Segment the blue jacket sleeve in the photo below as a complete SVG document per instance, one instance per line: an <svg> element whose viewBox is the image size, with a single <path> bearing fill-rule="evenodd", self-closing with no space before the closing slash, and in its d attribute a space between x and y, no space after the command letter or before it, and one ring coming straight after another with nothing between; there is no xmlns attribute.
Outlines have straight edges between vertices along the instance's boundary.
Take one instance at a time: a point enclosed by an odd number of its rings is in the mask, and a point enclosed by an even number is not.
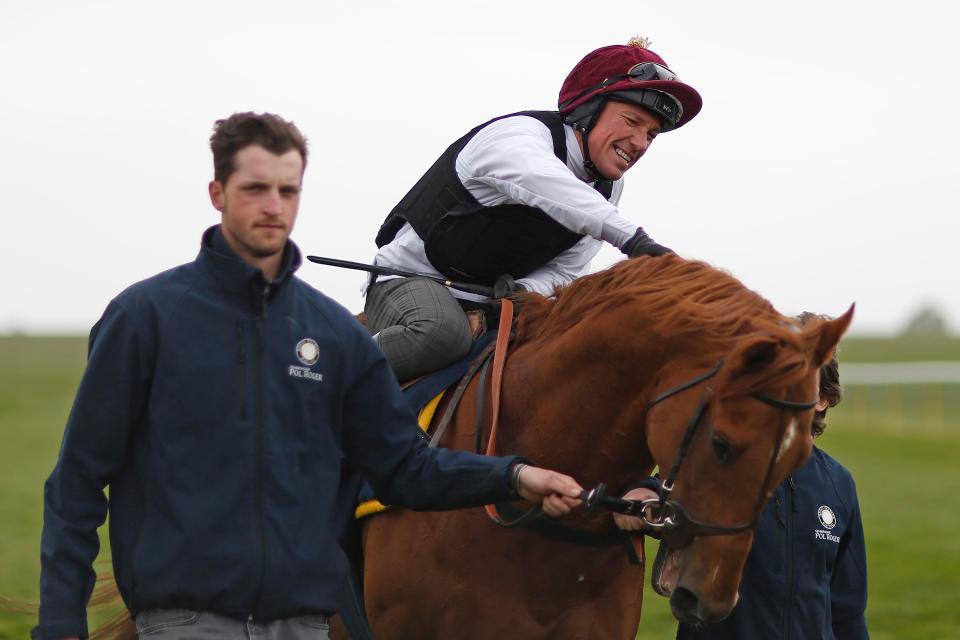
<svg viewBox="0 0 960 640"><path fill-rule="evenodd" d="M33 631L33 638L87 637L86 607L96 579L92 564L99 550L98 527L105 521L108 505L104 490L123 464L131 433L148 395L148 346L127 312L116 302L112 302L91 332L87 365L69 416L56 465L44 487L44 521L41 542L41 598L39 624Z"/></svg>
<svg viewBox="0 0 960 640"><path fill-rule="evenodd" d="M850 488L853 498L851 524L842 537L834 570L831 580L831 599L833 631L836 638L855 640L865 640L869 638L865 617L865 611L867 603L867 574L864 535L860 510L853 479L850 477Z"/></svg>
<svg viewBox="0 0 960 640"><path fill-rule="evenodd" d="M343 443L346 457L371 484L382 502L420 510L443 510L475 506L512 499L509 481L510 467L522 459L514 457L491 457L439 448L429 448L418 433L419 428L385 359L370 339L365 336L363 340L352 343L351 357L362 364L346 392L343 417Z"/></svg>

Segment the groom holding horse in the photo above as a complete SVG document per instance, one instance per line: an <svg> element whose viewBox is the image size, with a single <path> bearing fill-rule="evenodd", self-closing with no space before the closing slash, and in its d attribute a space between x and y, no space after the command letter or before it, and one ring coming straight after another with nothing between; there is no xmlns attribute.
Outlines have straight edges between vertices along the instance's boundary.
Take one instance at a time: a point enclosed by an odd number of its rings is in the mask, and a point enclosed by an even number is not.
<svg viewBox="0 0 960 640"><path fill-rule="evenodd" d="M301 254L289 237L296 219L307 152L305 139L293 124L271 114L239 113L217 122L211 141L215 173L208 192L222 222L204 232L198 259L135 284L115 298L91 332L88 362L65 431L56 467L45 485L40 619L31 636L46 640L87 636L86 606L96 579L91 565L99 550L97 531L109 512L111 549L117 585L141 635L166 639L211 637L321 640L327 637L327 617L335 611L347 566L337 541L350 514L344 479L360 471L384 500L416 509L453 509L522 497L540 503L547 514L568 514L582 490L572 478L525 464L517 457L488 457L427 447L381 353L347 311L294 276Z"/></svg>

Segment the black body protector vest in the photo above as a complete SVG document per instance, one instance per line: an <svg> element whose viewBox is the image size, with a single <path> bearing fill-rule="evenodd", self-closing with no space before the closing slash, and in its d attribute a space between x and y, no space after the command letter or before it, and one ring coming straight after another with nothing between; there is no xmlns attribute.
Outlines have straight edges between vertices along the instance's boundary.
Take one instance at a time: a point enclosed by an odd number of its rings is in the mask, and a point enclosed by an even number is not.
<svg viewBox="0 0 960 640"><path fill-rule="evenodd" d="M500 119L520 115L532 117L549 127L556 157L566 164L567 158L566 139L563 122L556 111L525 111L495 118L473 129L449 147L387 216L376 237L377 246L382 247L391 242L407 221L424 242L426 257L437 270L450 279L491 286L500 275L508 274L517 279L522 278L576 244L583 236L571 231L537 208L521 204L481 205L462 184L456 171L456 158L469 141L483 128ZM608 200L612 191L612 182L600 181L596 188Z"/></svg>

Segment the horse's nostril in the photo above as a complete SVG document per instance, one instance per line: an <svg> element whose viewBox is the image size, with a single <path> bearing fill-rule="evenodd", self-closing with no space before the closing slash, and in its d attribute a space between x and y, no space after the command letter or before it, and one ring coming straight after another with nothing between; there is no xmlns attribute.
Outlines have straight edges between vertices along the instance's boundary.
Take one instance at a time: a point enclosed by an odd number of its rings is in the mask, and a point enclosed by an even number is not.
<svg viewBox="0 0 960 640"><path fill-rule="evenodd" d="M690 624L696 624L700 622L698 614L698 598L693 592L686 588L678 586L674 590L669 600L672 612L676 618L682 622Z"/></svg>

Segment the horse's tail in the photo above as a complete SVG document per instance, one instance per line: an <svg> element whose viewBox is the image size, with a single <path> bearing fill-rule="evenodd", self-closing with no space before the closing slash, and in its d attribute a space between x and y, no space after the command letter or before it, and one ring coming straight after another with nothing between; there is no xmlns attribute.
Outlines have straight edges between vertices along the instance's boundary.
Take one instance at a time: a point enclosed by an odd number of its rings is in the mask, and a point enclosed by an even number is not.
<svg viewBox="0 0 960 640"><path fill-rule="evenodd" d="M88 614L93 613L116 611L90 633L90 640L137 640L136 626L126 607L122 605L122 600L113 573L109 571L97 575L96 583L88 605Z"/></svg>
<svg viewBox="0 0 960 640"><path fill-rule="evenodd" d="M137 634L136 627L127 610L122 604L122 600L112 573L108 571L97 575L96 583L87 608L89 615L105 615L116 609L111 615L90 634L90 640L136 640ZM39 604L0 595L0 611L34 617L39 613Z"/></svg>
<svg viewBox="0 0 960 640"><path fill-rule="evenodd" d="M0 594L0 612L36 616L40 607L34 603L23 601Z"/></svg>

